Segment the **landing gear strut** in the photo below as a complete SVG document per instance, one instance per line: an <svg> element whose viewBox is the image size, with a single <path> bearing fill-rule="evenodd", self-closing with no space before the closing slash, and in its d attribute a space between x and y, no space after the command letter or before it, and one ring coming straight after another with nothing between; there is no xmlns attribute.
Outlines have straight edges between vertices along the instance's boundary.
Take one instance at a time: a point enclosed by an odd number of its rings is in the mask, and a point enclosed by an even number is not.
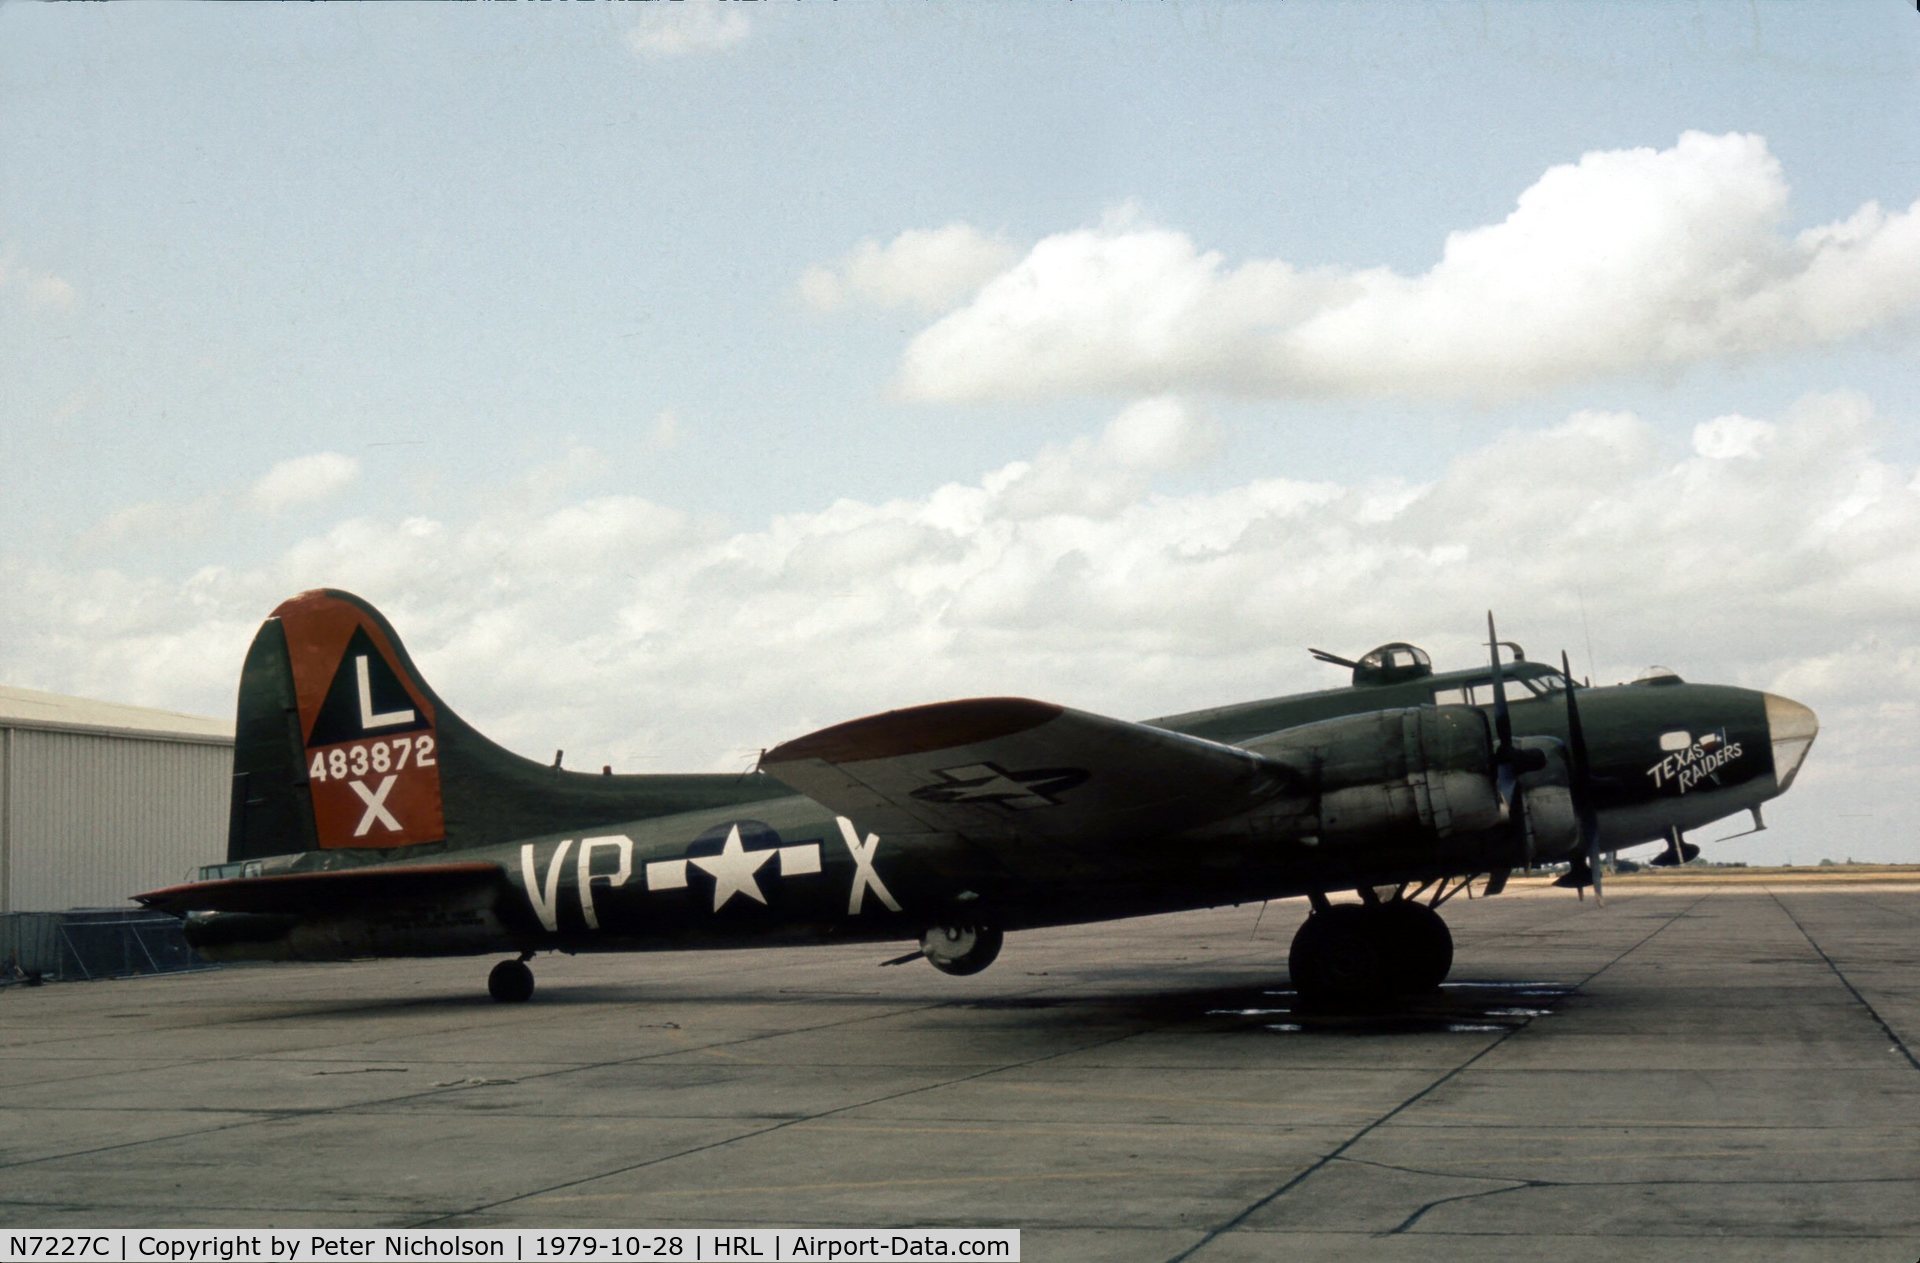
<svg viewBox="0 0 1920 1263"><path fill-rule="evenodd" d="M489 994L495 1001L509 1003L525 1002L532 996L535 984L533 973L526 963L532 953L526 953L516 960L499 962L490 972L488 983Z"/></svg>
<svg viewBox="0 0 1920 1263"><path fill-rule="evenodd" d="M1451 935L1438 913L1424 903L1398 897L1378 902L1322 906L1296 932L1289 954L1290 975L1302 999L1311 1004L1375 1002L1438 987L1451 968L1453 949Z"/></svg>

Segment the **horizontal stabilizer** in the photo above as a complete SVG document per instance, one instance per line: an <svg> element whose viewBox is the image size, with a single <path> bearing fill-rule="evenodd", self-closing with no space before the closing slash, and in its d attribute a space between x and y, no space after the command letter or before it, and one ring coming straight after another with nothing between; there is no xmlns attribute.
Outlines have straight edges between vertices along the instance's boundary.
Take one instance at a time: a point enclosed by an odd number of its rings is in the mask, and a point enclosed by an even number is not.
<svg viewBox="0 0 1920 1263"><path fill-rule="evenodd" d="M881 832L946 833L979 842L1044 841L1064 846L1097 848L1110 841L1164 835L1232 815L1286 788L1295 777L1288 768L1233 746L1027 699L989 698L948 702L894 711L831 727L776 747L762 756L762 770L804 794Z"/></svg>
<svg viewBox="0 0 1920 1263"><path fill-rule="evenodd" d="M380 865L334 870L287 873L180 884L134 896L136 903L179 917L191 912L229 912L274 913L308 916L361 907L369 903L418 899L445 900L454 894L507 886L506 876L498 864L480 861L433 864Z"/></svg>

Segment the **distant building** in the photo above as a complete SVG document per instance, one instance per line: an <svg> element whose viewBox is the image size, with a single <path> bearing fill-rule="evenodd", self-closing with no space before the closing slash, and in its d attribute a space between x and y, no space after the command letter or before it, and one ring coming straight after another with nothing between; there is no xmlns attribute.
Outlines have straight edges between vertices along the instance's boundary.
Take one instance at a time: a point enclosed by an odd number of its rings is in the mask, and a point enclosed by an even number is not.
<svg viewBox="0 0 1920 1263"><path fill-rule="evenodd" d="M129 895L190 878L195 867L224 860L233 745L232 722L0 686L0 914L61 911L78 907L130 908Z"/></svg>

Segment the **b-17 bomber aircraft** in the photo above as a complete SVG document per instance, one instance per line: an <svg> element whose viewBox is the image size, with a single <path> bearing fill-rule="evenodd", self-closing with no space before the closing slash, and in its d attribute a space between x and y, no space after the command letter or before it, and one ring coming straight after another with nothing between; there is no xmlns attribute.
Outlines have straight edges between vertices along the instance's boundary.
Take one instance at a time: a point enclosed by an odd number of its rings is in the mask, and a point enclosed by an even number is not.
<svg viewBox="0 0 1920 1263"><path fill-rule="evenodd" d="M348 592L317 589L286 601L264 622L247 655L239 688L228 862L201 870L199 880L137 896L139 903L182 917L189 942L208 959L308 960L508 953L488 981L496 1000L528 1000L535 953L918 940L917 957L950 974L974 974L993 963L1008 931L1299 896L1313 904L1288 954L1292 981L1307 1003L1379 1001L1439 985L1452 965L1452 937L1436 909L1477 878L1495 895L1513 871L1566 863L1562 884L1599 893L1605 855L1640 843L1665 842L1660 864L1694 857L1684 831L1759 806L1789 788L1818 730L1807 706L1753 689L1689 683L1660 670L1627 685L1592 688L1498 640L1489 615L1489 661L1474 669L1437 674L1417 647L1392 642L1354 661L1316 650L1316 657L1352 670L1350 686L1130 723L1035 700L999 697L940 702L857 719L767 749L750 775L589 775L534 763L483 738L427 687L387 620Z"/></svg>

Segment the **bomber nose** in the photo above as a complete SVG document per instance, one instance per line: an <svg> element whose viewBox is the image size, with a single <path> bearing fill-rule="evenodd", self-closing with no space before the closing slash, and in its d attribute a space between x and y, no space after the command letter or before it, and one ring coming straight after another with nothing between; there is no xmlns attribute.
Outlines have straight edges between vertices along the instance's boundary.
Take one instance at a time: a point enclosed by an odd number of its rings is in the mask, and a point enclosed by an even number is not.
<svg viewBox="0 0 1920 1263"><path fill-rule="evenodd" d="M1774 768L1778 792L1784 792L1791 784L1818 731L1817 717L1811 709L1799 703L1777 695L1763 694Z"/></svg>

